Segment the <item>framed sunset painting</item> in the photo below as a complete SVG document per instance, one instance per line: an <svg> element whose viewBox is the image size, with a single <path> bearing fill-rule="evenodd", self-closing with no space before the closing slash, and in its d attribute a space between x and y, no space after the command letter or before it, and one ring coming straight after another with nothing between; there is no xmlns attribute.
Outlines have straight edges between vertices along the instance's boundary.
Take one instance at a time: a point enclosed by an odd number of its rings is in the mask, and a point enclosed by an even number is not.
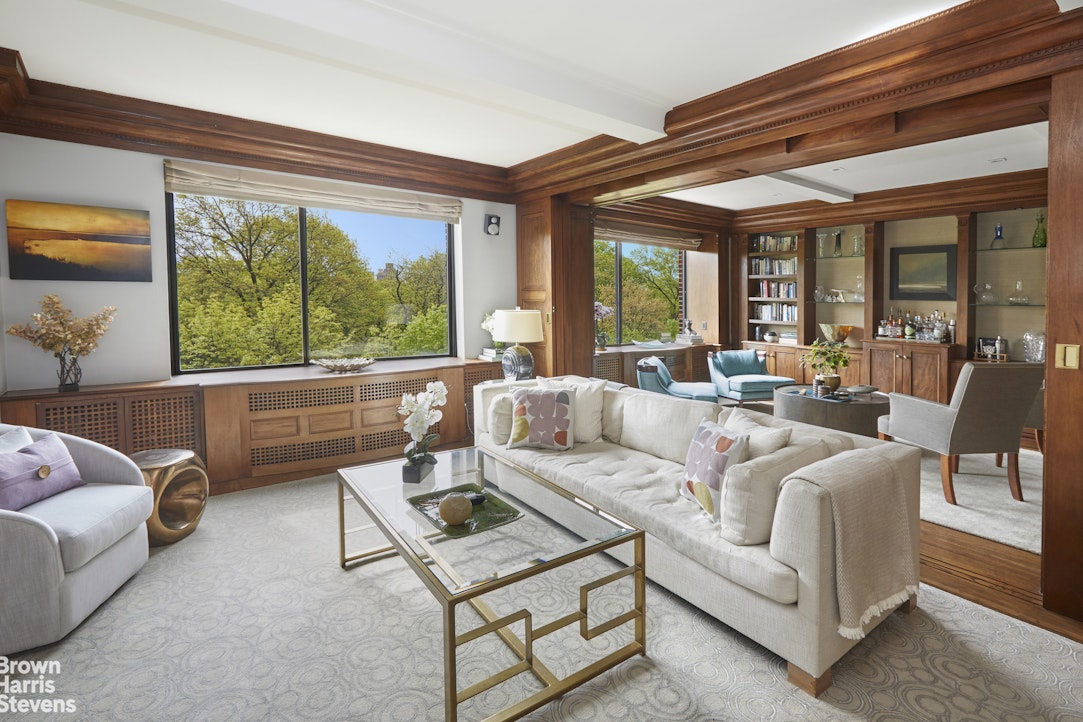
<svg viewBox="0 0 1083 722"><path fill-rule="evenodd" d="M59 280L130 281L151 282L151 252L149 211L17 200L8 199L6 203L6 214L10 277L14 279Z"/></svg>

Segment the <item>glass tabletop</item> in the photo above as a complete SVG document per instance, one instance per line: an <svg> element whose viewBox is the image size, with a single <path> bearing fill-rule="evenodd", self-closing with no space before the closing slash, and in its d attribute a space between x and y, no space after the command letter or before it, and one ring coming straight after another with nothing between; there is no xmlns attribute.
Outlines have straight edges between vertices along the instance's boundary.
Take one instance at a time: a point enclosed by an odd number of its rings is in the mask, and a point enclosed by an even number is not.
<svg viewBox="0 0 1083 722"><path fill-rule="evenodd" d="M402 482L402 460L339 469L341 483L406 559L419 570L426 566L450 595L454 595L505 579L528 569L562 558L591 553L593 549L614 538L633 535L639 530L524 469L518 471L545 495L548 509L557 520L551 519L485 480L485 464L496 464L481 449L469 448L437 453L438 464L420 484ZM449 525L441 519L438 510L439 501L454 491L484 495L473 508L469 523ZM591 526L597 536L586 540L558 524L563 513L594 516Z"/></svg>

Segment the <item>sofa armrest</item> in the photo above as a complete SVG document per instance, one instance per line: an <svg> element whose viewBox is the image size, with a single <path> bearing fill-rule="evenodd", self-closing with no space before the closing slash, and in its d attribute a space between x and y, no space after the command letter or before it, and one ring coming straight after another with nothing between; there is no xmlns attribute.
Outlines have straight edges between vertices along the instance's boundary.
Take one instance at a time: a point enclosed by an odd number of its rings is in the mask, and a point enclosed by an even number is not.
<svg viewBox="0 0 1083 722"><path fill-rule="evenodd" d="M514 388L535 386L538 381L531 379L519 381L491 381L476 384L473 388L473 412L474 434L488 433L488 411L494 398L503 393L510 393Z"/></svg>
<svg viewBox="0 0 1083 722"><path fill-rule="evenodd" d="M21 595L20 590L23 586L35 584L35 580L52 587L60 586L64 574L58 539L53 529L40 519L20 512L0 509L0 579L6 580L4 587L4 607L12 601L12 595Z"/></svg>

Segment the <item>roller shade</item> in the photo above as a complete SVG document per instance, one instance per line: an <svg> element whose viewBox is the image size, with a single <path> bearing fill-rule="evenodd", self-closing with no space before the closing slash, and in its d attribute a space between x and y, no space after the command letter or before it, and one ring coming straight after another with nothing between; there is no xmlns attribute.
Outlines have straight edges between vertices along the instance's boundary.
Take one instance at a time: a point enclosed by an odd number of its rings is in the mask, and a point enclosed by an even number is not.
<svg viewBox="0 0 1083 722"><path fill-rule="evenodd" d="M702 237L696 234L685 233L669 230L603 220L597 220L595 224L594 237L599 240L646 245L664 246L686 250L696 250L701 245Z"/></svg>
<svg viewBox="0 0 1083 722"><path fill-rule="evenodd" d="M234 167L211 165L173 160L165 160L165 184L167 192L183 194L206 195L236 199L261 201L293 206L333 209L400 216L452 223L459 222L463 205L459 199L406 192L330 180L264 172Z"/></svg>

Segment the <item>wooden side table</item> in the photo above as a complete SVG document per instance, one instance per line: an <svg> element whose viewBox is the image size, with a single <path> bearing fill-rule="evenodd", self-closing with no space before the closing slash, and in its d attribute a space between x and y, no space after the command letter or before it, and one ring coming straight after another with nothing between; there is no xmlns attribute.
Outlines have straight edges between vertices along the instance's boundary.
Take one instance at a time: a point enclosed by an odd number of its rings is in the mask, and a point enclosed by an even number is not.
<svg viewBox="0 0 1083 722"><path fill-rule="evenodd" d="M175 542L187 536L195 530L204 511L209 493L209 481L204 464L195 452L185 449L156 449L137 452L131 456L143 474L147 486L153 489L154 503L152 514L147 520L148 534L152 546L159 546Z"/></svg>

